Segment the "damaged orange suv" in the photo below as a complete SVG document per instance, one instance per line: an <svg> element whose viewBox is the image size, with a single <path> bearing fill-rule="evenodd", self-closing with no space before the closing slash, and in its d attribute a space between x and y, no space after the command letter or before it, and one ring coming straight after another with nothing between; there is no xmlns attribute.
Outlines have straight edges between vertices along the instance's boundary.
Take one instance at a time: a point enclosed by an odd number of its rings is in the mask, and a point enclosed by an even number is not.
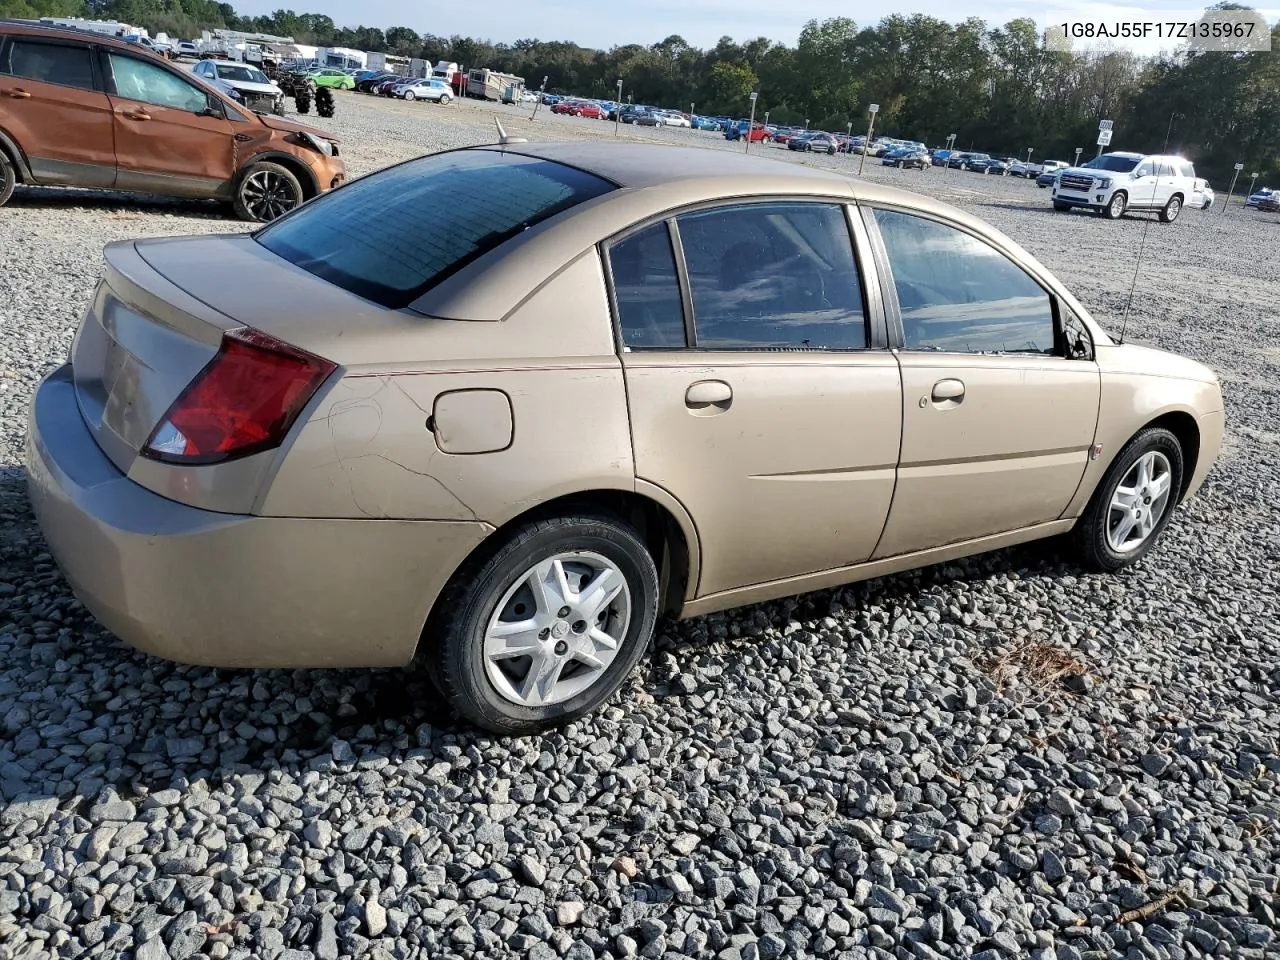
<svg viewBox="0 0 1280 960"><path fill-rule="evenodd" d="M327 132L273 116L253 113L193 75L123 41L85 31L0 21L0 206L9 199L16 184L69 186L230 201L241 219L265 222L340 184L346 178L336 139Z"/></svg>

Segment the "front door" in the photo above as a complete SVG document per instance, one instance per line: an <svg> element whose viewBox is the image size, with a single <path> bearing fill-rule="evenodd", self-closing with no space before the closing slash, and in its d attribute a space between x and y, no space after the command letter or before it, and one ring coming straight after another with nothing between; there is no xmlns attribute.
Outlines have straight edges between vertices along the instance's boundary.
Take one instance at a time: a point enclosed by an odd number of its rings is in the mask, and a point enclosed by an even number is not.
<svg viewBox="0 0 1280 960"><path fill-rule="evenodd" d="M697 529L702 552L699 596L855 564L869 558L882 531L892 494L900 437L901 388L897 362L886 349L872 349L870 314L854 255L846 209L837 202L774 201L714 207L648 226L613 243L607 252L621 335L637 477L666 489L686 507Z"/></svg>
<svg viewBox="0 0 1280 960"><path fill-rule="evenodd" d="M211 109L211 99L203 88L153 59L111 50L105 58L115 128L118 188L177 196L210 197L228 195L236 167L234 130L219 108Z"/></svg>
<svg viewBox="0 0 1280 960"><path fill-rule="evenodd" d="M95 70L92 46L87 43L14 35L5 49L0 67L0 117L25 154L32 173L38 183L110 188L115 180L115 152L111 108Z"/></svg>
<svg viewBox="0 0 1280 960"><path fill-rule="evenodd" d="M1016 530L1059 518L1077 491L1094 441L1100 400L1100 373L1093 360L1068 347L1052 296L1009 256L955 224L878 208L873 212L888 258L900 316L903 438L897 488L877 559Z"/></svg>
<svg viewBox="0 0 1280 960"><path fill-rule="evenodd" d="M1163 207L1173 193L1172 167L1148 158L1140 163L1135 170L1130 184L1128 204L1129 208L1158 209Z"/></svg>

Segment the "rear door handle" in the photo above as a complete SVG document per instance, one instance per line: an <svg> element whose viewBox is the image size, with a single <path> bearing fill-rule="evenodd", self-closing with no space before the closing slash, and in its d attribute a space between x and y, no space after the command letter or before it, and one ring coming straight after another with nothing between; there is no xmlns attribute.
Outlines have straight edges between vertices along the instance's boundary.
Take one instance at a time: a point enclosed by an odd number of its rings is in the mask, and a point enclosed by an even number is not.
<svg viewBox="0 0 1280 960"><path fill-rule="evenodd" d="M15 88L13 89L7 89L1 92L6 96L19 99L28 99L31 97L31 93L21 88Z"/></svg>
<svg viewBox="0 0 1280 960"><path fill-rule="evenodd" d="M965 386L962 381L955 379L944 379L935 383L932 389L931 398L936 403L951 401L961 402L965 394Z"/></svg>
<svg viewBox="0 0 1280 960"><path fill-rule="evenodd" d="M695 409L711 406L727 408L732 399L732 391L729 384L719 380L698 381L688 387L685 397L686 406Z"/></svg>

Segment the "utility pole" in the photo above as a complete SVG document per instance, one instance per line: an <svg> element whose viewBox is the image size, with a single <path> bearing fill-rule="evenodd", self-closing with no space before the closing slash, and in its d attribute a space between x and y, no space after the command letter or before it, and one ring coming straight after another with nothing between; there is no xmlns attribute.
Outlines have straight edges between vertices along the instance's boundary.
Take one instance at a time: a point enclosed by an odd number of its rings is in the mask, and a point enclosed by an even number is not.
<svg viewBox="0 0 1280 960"><path fill-rule="evenodd" d="M617 106L615 112L615 137L618 136L620 117L622 106L621 102L623 86L623 81L620 77L616 82L617 94Z"/></svg>
<svg viewBox="0 0 1280 960"><path fill-rule="evenodd" d="M758 91L752 91L749 96L751 106L749 123L745 135L746 145L745 143L744 153L749 153L754 124L754 119L758 95Z"/></svg>
<svg viewBox="0 0 1280 960"><path fill-rule="evenodd" d="M869 122L867 135L863 153L860 158L858 174L861 177L865 162L866 150L871 146L875 118L879 108L878 104L872 103L869 107Z"/></svg>

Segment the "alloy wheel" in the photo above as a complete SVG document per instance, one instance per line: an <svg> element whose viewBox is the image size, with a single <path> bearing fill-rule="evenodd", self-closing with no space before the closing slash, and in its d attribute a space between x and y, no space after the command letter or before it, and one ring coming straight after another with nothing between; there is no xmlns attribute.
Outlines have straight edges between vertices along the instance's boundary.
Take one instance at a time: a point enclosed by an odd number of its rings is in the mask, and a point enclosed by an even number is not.
<svg viewBox="0 0 1280 960"><path fill-rule="evenodd" d="M1153 450L1142 455L1126 472L1113 492L1109 508L1106 532L1108 546L1118 554L1132 553L1144 544L1156 528L1168 507L1171 491L1172 468L1165 454Z"/></svg>
<svg viewBox="0 0 1280 960"><path fill-rule="evenodd" d="M501 598L485 632L483 650L486 674L495 691L507 700L525 707L539 707L564 702L586 691L604 675L626 637L632 614L631 594L624 574L612 561L597 553L583 551L557 554L536 564L518 577Z"/></svg>
<svg viewBox="0 0 1280 960"><path fill-rule="evenodd" d="M265 222L275 219L297 206L301 200L288 180L271 170L260 170L247 177L241 188L244 205L257 219Z"/></svg>

